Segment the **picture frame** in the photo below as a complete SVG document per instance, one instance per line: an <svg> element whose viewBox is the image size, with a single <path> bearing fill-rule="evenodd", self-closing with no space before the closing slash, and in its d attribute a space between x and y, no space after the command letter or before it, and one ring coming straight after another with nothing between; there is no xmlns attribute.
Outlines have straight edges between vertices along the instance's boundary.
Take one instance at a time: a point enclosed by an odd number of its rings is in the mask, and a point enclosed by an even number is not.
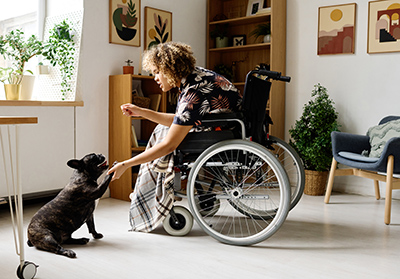
<svg viewBox="0 0 400 279"><path fill-rule="evenodd" d="M109 0L109 43L116 44L138 47L140 46L141 38L140 40L141 22L141 9L140 0Z"/></svg>
<svg viewBox="0 0 400 279"><path fill-rule="evenodd" d="M377 53L400 52L400 28L398 16L400 13L400 6L399 1L370 1L368 9L368 26L367 53L371 54Z"/></svg>
<svg viewBox="0 0 400 279"><path fill-rule="evenodd" d="M247 9L246 16L250 16L255 15L258 11L259 10L263 8L263 0L249 0L248 3Z"/></svg>
<svg viewBox="0 0 400 279"><path fill-rule="evenodd" d="M167 11L154 8L150 7L145 7L145 36L144 49L146 50L160 43L164 43L172 40L172 12Z"/></svg>
<svg viewBox="0 0 400 279"><path fill-rule="evenodd" d="M357 5L356 3L350 3L348 4L338 5L319 7L318 18L318 40L317 55L343 54L354 54L355 44L356 9Z"/></svg>
<svg viewBox="0 0 400 279"><path fill-rule="evenodd" d="M232 46L242 46L246 45L246 35L236 35L232 37Z"/></svg>

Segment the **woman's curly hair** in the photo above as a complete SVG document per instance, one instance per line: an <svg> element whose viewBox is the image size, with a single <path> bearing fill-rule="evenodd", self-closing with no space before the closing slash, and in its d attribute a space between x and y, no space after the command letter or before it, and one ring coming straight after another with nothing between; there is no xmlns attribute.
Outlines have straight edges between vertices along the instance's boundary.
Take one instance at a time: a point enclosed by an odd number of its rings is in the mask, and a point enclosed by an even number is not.
<svg viewBox="0 0 400 279"><path fill-rule="evenodd" d="M143 69L147 71L151 71L151 67L155 66L158 71L162 72L167 79L168 83L173 86L177 86L182 79L182 78L186 77L193 71L195 67L196 59L193 55L192 48L188 45L183 43L177 42L168 42L159 44L144 52L143 57Z"/></svg>

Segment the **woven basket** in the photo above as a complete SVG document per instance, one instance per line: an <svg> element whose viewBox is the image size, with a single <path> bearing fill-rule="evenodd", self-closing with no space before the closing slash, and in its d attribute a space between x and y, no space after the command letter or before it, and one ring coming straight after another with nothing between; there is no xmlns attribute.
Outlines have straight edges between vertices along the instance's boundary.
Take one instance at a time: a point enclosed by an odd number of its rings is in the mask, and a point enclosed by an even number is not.
<svg viewBox="0 0 400 279"><path fill-rule="evenodd" d="M145 108L149 108L150 104L150 98L145 97L133 96L133 104L134 104L140 107Z"/></svg>
<svg viewBox="0 0 400 279"><path fill-rule="evenodd" d="M316 196L320 196L325 194L325 190L328 176L329 172L327 171L322 172L318 171L305 170L305 184L304 193L308 195Z"/></svg>

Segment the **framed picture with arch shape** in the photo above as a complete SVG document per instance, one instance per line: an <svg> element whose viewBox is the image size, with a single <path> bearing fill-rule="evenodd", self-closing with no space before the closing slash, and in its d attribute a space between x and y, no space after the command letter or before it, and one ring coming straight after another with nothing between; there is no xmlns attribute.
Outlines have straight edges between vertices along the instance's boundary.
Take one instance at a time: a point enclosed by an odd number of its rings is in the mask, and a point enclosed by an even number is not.
<svg viewBox="0 0 400 279"><path fill-rule="evenodd" d="M355 36L356 3L352 3L350 4L337 5L331 6L319 7L318 28L318 49L317 51L318 55L341 54L354 54Z"/></svg>
<svg viewBox="0 0 400 279"><path fill-rule="evenodd" d="M375 53L396 52L400 51L400 2L399 0L395 1L369 1L368 18L368 40L367 53Z"/></svg>

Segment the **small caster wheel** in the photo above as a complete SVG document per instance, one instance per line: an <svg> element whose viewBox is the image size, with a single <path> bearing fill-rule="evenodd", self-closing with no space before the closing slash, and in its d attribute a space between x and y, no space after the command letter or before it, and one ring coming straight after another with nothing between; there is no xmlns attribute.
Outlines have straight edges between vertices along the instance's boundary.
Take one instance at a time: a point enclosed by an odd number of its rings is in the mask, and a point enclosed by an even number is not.
<svg viewBox="0 0 400 279"><path fill-rule="evenodd" d="M22 267L21 268L21 264L17 269L17 277L21 279L31 279L35 277L38 265L28 261L25 261Z"/></svg>
<svg viewBox="0 0 400 279"><path fill-rule="evenodd" d="M182 206L174 206L171 210L169 215L165 218L163 222L163 226L166 232L169 234L173 236L183 236L188 234L191 230L193 226L193 217L189 210Z"/></svg>

